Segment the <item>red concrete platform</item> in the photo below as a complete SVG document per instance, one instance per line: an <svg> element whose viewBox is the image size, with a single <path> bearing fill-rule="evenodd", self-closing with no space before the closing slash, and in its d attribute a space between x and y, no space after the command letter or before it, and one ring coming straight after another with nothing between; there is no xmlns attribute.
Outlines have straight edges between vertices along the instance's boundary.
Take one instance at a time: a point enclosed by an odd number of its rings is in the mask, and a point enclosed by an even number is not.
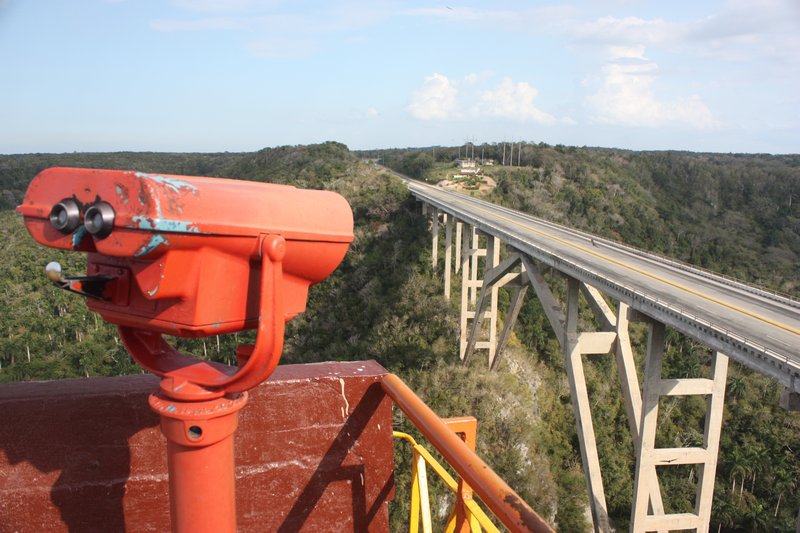
<svg viewBox="0 0 800 533"><path fill-rule="evenodd" d="M0 386L0 532L60 532L169 531L168 481L164 439L158 427L158 417L149 410L147 395L157 387L158 378L148 375L9 384ZM378 383L386 371L374 361L279 366L269 380L251 392L248 404L241 412L236 437L236 482L238 531L388 531L388 501L394 496L391 404Z"/></svg>

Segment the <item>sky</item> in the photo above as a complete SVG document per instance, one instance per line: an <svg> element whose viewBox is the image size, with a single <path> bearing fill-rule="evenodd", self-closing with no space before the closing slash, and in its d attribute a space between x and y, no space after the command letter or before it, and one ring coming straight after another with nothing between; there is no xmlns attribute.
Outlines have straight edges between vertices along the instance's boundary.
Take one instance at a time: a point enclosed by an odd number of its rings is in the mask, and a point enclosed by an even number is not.
<svg viewBox="0 0 800 533"><path fill-rule="evenodd" d="M602 0L566 2L445 0L441 2L257 0L0 0L0 153L97 151L242 152L273 146L338 141L359 149L522 141L641 150L684 150L718 152L800 153L800 0Z"/></svg>

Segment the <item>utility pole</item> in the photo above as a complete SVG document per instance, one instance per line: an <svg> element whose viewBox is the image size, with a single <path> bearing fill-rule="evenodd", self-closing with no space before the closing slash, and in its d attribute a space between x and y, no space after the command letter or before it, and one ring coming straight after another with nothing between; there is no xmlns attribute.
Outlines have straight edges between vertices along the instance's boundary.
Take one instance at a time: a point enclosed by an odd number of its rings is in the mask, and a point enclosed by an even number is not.
<svg viewBox="0 0 800 533"><path fill-rule="evenodd" d="M514 145L513 141L511 145L510 162L510 166L513 166L513 155L514 149Z"/></svg>
<svg viewBox="0 0 800 533"><path fill-rule="evenodd" d="M506 143L504 141L503 143L503 149L502 164L504 167L506 161L505 156Z"/></svg>

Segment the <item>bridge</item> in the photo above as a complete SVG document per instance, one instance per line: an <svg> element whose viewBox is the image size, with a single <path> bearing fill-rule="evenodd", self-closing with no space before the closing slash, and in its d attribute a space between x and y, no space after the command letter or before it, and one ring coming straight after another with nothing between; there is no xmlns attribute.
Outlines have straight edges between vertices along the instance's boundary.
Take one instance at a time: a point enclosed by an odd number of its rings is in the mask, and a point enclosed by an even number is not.
<svg viewBox="0 0 800 533"><path fill-rule="evenodd" d="M439 268L442 232L444 293L449 300L456 275L460 274L460 357L466 362L478 352L485 354L488 366L495 369L501 359L528 288L533 287L564 353L595 531L611 531L583 366L583 355L614 354L637 458L631 517L632 532L690 529L708 532L713 496L729 357L785 386L784 405L796 409L800 403L800 300L749 285L677 261L556 224L466 195L423 184L402 177L432 223L432 268ZM701 395L708 401L702 447L656 448L659 400L662 396L684 396ZM666 326L708 346L713 353L709 378L661 378ZM694 464L699 472L693 513L666 514L655 467ZM628 327L631 321L646 322L649 328L643 383L639 382ZM594 313L599 331L579 331L578 318L581 294ZM502 330L498 332L498 289L506 285L511 295ZM551 287L553 277L566 279L566 296L561 303Z"/></svg>

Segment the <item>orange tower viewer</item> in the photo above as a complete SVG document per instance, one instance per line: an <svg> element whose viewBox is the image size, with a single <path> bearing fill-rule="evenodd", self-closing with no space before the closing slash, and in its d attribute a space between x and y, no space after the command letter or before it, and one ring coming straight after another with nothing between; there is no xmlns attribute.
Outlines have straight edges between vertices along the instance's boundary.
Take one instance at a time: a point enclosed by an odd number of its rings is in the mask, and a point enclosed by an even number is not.
<svg viewBox="0 0 800 533"><path fill-rule="evenodd" d="M88 253L86 277L62 277L59 266L48 266L48 274L59 287L87 296L87 306L117 326L126 348L139 364L162 378L159 391L150 396L150 405L161 417L162 430L168 441L172 523L174 532L235 532L233 439L238 411L246 404L247 391L271 375L281 356L285 322L305 309L308 287L324 279L339 265L353 238L353 216L347 201L334 192L301 190L288 186L212 178L146 174L138 172L51 167L35 177L17 211L24 216L26 228L38 242L51 247ZM237 347L237 367L199 360L179 353L161 337L165 334L194 338L249 329L257 329L256 344Z"/></svg>

